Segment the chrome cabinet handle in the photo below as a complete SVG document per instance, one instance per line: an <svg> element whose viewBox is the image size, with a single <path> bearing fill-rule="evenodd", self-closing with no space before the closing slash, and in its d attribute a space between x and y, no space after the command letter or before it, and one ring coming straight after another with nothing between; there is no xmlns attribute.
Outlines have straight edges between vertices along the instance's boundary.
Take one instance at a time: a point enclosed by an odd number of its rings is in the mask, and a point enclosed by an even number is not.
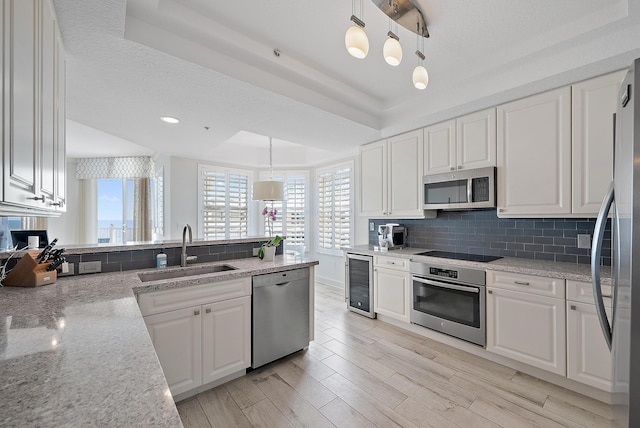
<svg viewBox="0 0 640 428"><path fill-rule="evenodd" d="M212 309L210 308L206 308L205 311L206 314L211 313Z"/></svg>
<svg viewBox="0 0 640 428"><path fill-rule="evenodd" d="M451 172L452 171L455 170L455 167L450 167Z"/></svg>
<svg viewBox="0 0 640 428"><path fill-rule="evenodd" d="M493 294L493 290L488 290L487 293L489 294Z"/></svg>
<svg viewBox="0 0 640 428"><path fill-rule="evenodd" d="M570 305L570 309L573 310L577 310L577 307L574 305Z"/></svg>
<svg viewBox="0 0 640 428"><path fill-rule="evenodd" d="M463 166L458 166L457 169L463 169Z"/></svg>
<svg viewBox="0 0 640 428"><path fill-rule="evenodd" d="M529 285L531 284L529 282L519 281L514 281L515 284L528 286Z"/></svg>
<svg viewBox="0 0 640 428"><path fill-rule="evenodd" d="M36 196L27 198L29 200L40 201L44 202L45 201L45 197L43 196L37 197L39 196Z"/></svg>
<svg viewBox="0 0 640 428"><path fill-rule="evenodd" d="M194 316L200 315L200 310L194 310Z"/></svg>

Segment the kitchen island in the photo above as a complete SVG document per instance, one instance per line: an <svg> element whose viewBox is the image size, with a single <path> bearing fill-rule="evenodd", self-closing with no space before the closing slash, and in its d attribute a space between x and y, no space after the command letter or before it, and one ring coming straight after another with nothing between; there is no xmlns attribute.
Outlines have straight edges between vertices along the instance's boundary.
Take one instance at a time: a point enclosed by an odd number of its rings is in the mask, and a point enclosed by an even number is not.
<svg viewBox="0 0 640 428"><path fill-rule="evenodd" d="M136 293L196 285L317 265L317 261L290 255L281 255L272 262L262 262L256 258L236 259L227 261L235 270L184 278L141 283L138 270L61 278L54 284L36 288L6 287L0 288L0 400L0 426L137 426L178 427L182 425L136 300Z"/></svg>

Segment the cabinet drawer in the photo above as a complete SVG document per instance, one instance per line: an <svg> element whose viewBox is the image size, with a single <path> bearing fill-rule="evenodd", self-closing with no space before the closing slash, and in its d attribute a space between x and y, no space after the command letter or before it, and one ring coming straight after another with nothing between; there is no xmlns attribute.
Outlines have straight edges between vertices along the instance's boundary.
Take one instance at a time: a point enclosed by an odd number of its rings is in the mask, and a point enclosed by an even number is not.
<svg viewBox="0 0 640 428"><path fill-rule="evenodd" d="M390 269L401 270L408 271L409 267L409 259L406 259L397 257L379 256L374 256L374 266L379 267Z"/></svg>
<svg viewBox="0 0 640 428"><path fill-rule="evenodd" d="M488 270L486 279L488 287L493 287L505 289L552 297L565 299L565 279L560 279L552 278Z"/></svg>
<svg viewBox="0 0 640 428"><path fill-rule="evenodd" d="M567 294L567 300L591 304L595 304L593 293L593 287L591 283L571 280L567 280L566 290ZM612 290L611 285L602 285L602 292L604 299L605 306L611 306L611 302Z"/></svg>
<svg viewBox="0 0 640 428"><path fill-rule="evenodd" d="M251 295L251 277L244 278L198 285L189 287L144 293L138 295L138 303L143 316L170 311L182 308L221 301L233 298Z"/></svg>

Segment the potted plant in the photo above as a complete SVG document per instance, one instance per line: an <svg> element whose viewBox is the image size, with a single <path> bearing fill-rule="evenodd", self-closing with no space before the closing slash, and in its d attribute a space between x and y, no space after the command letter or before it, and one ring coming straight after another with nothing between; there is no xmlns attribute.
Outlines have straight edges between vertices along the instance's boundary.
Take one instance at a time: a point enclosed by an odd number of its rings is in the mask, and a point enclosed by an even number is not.
<svg viewBox="0 0 640 428"><path fill-rule="evenodd" d="M278 234L269 241L261 245L260 249L258 251L258 256L260 260L268 261L272 261L274 259L276 248L280 243L282 239ZM270 209L266 205L262 212L262 215L267 217L267 225L269 233L269 236L273 236L273 222L275 222L277 218L277 209L275 208Z"/></svg>

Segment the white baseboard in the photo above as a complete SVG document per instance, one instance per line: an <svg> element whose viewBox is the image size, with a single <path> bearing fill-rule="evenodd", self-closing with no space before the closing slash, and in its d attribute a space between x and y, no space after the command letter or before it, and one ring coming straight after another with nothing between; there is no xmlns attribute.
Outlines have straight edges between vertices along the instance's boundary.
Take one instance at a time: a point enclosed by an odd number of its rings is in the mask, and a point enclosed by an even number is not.
<svg viewBox="0 0 640 428"><path fill-rule="evenodd" d="M331 278L324 277L316 274L315 279L316 282L324 284L330 286L342 289L344 289L344 285L343 281L336 280Z"/></svg>

